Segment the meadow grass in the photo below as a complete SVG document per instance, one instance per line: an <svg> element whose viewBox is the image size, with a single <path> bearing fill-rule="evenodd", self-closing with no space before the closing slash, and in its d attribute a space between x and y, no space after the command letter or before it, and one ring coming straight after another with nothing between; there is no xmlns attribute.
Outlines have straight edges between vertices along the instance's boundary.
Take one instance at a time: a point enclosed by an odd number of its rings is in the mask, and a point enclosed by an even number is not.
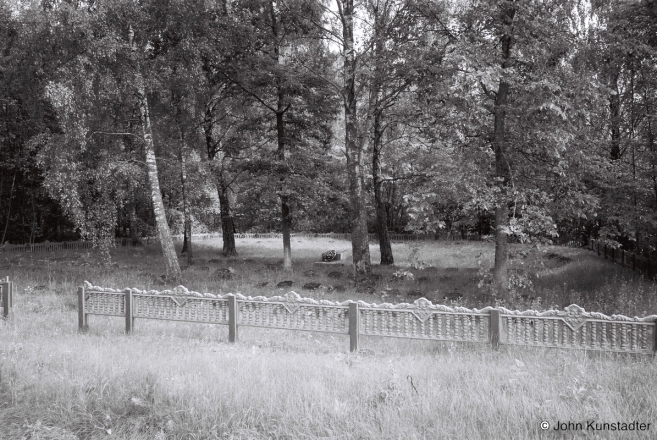
<svg viewBox="0 0 657 440"><path fill-rule="evenodd" d="M90 316L90 332L78 335L76 287L85 279L106 287L166 288L159 276L164 272L156 248L122 248L114 251L112 265L100 265L91 254L68 253L11 255L0 272L16 282L14 320L0 323L0 439L485 439L586 438L615 439L654 438L657 425L657 365L651 357L563 350L504 347L495 352L487 345L445 343L362 337L360 353L348 353L348 336L240 327L239 343L229 345L226 326L137 319L134 335L125 336L123 318ZM217 257L220 242L206 242L194 249L199 262L184 271L184 284L192 290L216 292L240 291L248 295L278 295L288 290L253 286L265 281L295 280L292 290L310 280L344 284L345 292L296 290L302 295L334 300L409 301L403 289L447 290L461 288L467 301L477 302L477 284L470 281L492 257L492 246L480 243L448 243L393 244L398 267L373 269L382 276L374 294L355 294L346 278L350 265L328 267L312 265L322 252L332 248L349 252L347 241L305 240L293 242L296 268L292 275L266 265L278 263L280 250L273 239L238 242L240 257L229 259ZM624 306L654 312L654 304L636 299L654 297L653 286L626 274L583 250L560 248L542 249L514 247L514 268L524 267L534 281L534 295L561 301L575 299L597 303L618 314ZM540 422L587 422L651 422L650 430L641 432L541 431ZM389 275L402 268L415 272L417 281L392 282ZM229 266L236 271L233 280L220 280L213 271ZM344 271L344 279L327 278L327 271ZM418 261L436 269L411 269ZM394 295L383 294L390 285L402 292ZM430 280L416 283L423 273Z"/></svg>

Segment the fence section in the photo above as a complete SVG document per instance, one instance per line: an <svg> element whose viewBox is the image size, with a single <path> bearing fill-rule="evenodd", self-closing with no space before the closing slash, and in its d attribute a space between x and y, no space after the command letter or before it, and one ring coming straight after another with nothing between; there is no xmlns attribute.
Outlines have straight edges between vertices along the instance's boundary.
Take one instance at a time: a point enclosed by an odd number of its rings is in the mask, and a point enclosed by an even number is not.
<svg viewBox="0 0 657 440"><path fill-rule="evenodd" d="M279 296L270 298L264 297L245 297L241 295L236 296L239 305L238 324L242 326L262 327L347 334L349 333L349 303L336 303L329 301L318 301L307 298L302 298L294 292L290 292L284 296Z"/></svg>
<svg viewBox="0 0 657 440"><path fill-rule="evenodd" d="M13 293L14 289L13 282L9 281L9 277L6 277L4 281L0 282L0 298L1 296L0 304L2 308L2 317L6 320L10 318L14 314L12 313L13 303Z"/></svg>
<svg viewBox="0 0 657 440"><path fill-rule="evenodd" d="M552 310L541 312L531 310L522 312L490 307L481 310L435 305L423 297L410 304L372 304L361 301L334 302L304 298L293 292L273 297L251 297L238 294L219 295L189 291L183 286L164 291L119 290L97 287L85 281L85 286L79 288L79 327L82 332L88 328L88 315L124 316L128 334L133 331L136 318L174 320L229 325L229 342L237 341L239 327L246 326L333 333L349 335L351 351L358 350L360 335L414 339L483 343L490 344L495 348L501 345L533 346L643 354L654 354L657 349L657 315L640 318L631 318L620 315L609 316L588 312L576 305L571 305L562 311Z"/></svg>
<svg viewBox="0 0 657 440"><path fill-rule="evenodd" d="M388 234L391 241L423 241L430 240L457 240L480 241L483 239L477 234L442 234L438 235L432 234ZM322 238L351 240L351 233L323 233L300 232L291 234L291 238ZM282 233L234 233L235 239L282 239ZM206 234L193 234L193 240L205 240L222 238L222 233L210 233ZM368 234L369 240L374 241L378 240L378 234ZM183 239L183 235L173 235L174 239L179 240ZM157 237L150 237L149 240L157 240Z"/></svg>
<svg viewBox="0 0 657 440"><path fill-rule="evenodd" d="M597 253L598 256L604 256L605 259L638 273L650 280L654 280L657 275L657 261L649 259L639 255L619 249L611 247L601 243L597 240L589 240L587 249Z"/></svg>
<svg viewBox="0 0 657 440"><path fill-rule="evenodd" d="M651 316L644 318L631 318L621 315L608 316L598 313L587 312L577 305L570 305L562 311L550 310L545 312L527 311L523 312L500 309L501 325L501 343L511 345L558 347L577 349L637 353L654 353L657 344L655 331L657 316Z"/></svg>
<svg viewBox="0 0 657 440"><path fill-rule="evenodd" d="M92 249L94 244L90 241L60 242L46 242L42 243L34 244L21 244L23 245L5 243L4 245L0 246L0 252L38 252L45 251L68 250Z"/></svg>
<svg viewBox="0 0 657 440"><path fill-rule="evenodd" d="M490 341L490 308L482 310L473 310L462 307L450 307L439 305L433 305L428 299L420 298L412 304L370 304L360 301L358 303L360 315L360 334L367 335L429 340L485 342Z"/></svg>

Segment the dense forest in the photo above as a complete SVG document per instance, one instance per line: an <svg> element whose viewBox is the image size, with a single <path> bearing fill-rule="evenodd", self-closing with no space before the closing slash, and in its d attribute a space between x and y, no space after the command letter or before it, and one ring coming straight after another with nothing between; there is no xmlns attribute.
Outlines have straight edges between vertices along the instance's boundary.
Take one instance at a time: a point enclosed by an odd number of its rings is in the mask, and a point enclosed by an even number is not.
<svg viewBox="0 0 657 440"><path fill-rule="evenodd" d="M119 236L137 243L145 236L157 236L165 254L169 278L181 277L171 235L222 230L225 255L236 255L234 232L282 231L284 268L292 269L291 231L351 232L355 272L365 279L372 273L367 232L378 233L382 264L394 263L388 233L478 234L496 241L494 282L507 283L507 242L601 239L607 245L648 255L657 253L657 9L655 0L335 0L2 0L0 6L0 230L2 244L87 239L107 250Z"/></svg>

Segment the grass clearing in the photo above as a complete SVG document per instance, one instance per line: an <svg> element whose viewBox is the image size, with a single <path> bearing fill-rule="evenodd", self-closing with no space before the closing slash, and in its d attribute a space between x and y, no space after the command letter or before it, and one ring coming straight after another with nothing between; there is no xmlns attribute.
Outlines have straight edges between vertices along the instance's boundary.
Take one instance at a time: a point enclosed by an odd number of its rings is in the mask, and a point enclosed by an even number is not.
<svg viewBox="0 0 657 440"><path fill-rule="evenodd" d="M16 285L13 322L0 323L0 439L416 439L655 438L657 416L657 365L652 358L562 350L503 347L498 353L486 346L362 337L360 354L348 353L348 336L241 327L239 344L227 344L227 327L137 319L134 335L125 336L123 319L91 316L89 334L77 334L77 287L86 279L99 286L166 289L160 278L162 266L155 247L115 249L111 266L98 265L91 254L68 253L12 255L5 259L0 276L9 275ZM270 266L281 258L279 240L239 240L239 258L217 257L221 242L207 241L194 247L198 263L184 271L185 285L192 290L272 296L293 290L304 296L334 300L361 299L371 302L413 301L406 292L421 289L436 296L460 288L464 296L457 303L483 307L477 283L471 281L492 258L493 246L483 243L431 243L393 244L397 268L374 267L374 272L381 275L374 294L354 294L348 279L350 256L342 266L317 266L313 264L326 249L349 250L347 241L294 239L295 272L290 275ZM545 298L539 306L576 299L607 307L606 313L655 314L654 286L631 277L585 250L561 248L532 249L513 247L513 269L526 271L532 278L535 298ZM650 430L641 432L541 431L540 422L588 422L651 422ZM344 292L300 289L311 280L327 286L342 283ZM415 281L390 281L392 272L407 268L415 274ZM230 267L236 271L232 280L218 279L215 270ZM270 287L283 279L296 282L285 290ZM411 263L420 261L436 269L411 270ZM328 278L328 271L343 271L342 278ZM271 286L253 287L268 280Z"/></svg>

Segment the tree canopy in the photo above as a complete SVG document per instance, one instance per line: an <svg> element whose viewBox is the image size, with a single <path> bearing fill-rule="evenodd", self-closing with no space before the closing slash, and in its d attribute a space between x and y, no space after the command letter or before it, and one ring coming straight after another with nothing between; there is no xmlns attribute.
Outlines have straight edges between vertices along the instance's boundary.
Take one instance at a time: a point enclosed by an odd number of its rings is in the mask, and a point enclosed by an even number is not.
<svg viewBox="0 0 657 440"><path fill-rule="evenodd" d="M648 255L657 254L657 197L656 104L657 7L654 0L588 2L523 0L456 1L398 0L296 0L42 1L0 4L0 225L3 243L88 239L105 251L121 236L137 244L144 236L157 236L167 257L167 276L176 280L180 273L170 235L222 230L225 256L238 254L234 232L273 231L283 232L283 265L293 270L292 231L351 232L356 283L364 290L371 272L368 232L378 232L382 265L395 263L387 233L476 234L497 243L493 280L501 289L507 288L507 242L603 239L606 244Z"/></svg>

